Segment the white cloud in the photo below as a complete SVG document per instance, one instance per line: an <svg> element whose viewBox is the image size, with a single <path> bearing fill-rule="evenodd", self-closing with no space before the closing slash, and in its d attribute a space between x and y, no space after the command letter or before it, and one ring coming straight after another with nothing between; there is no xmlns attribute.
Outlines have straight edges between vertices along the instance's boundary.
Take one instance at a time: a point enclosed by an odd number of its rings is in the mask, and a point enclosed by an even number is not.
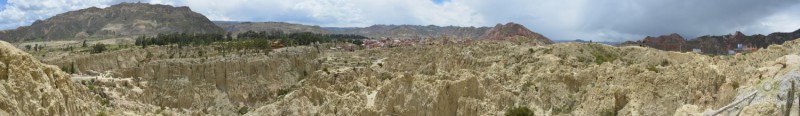
<svg viewBox="0 0 800 116"><path fill-rule="evenodd" d="M362 14L362 9L358 9L354 4L344 1L340 0L309 0L307 1L299 2L292 7L291 10L301 11L306 16L315 20L322 21L331 21L325 25L333 26L342 26L359 25L363 25L368 24L365 18Z"/></svg>

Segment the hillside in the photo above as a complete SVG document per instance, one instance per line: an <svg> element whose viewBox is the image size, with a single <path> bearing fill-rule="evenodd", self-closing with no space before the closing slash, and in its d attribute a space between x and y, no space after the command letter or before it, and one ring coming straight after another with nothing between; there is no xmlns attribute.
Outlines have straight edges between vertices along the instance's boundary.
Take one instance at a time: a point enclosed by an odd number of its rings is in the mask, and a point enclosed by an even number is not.
<svg viewBox="0 0 800 116"><path fill-rule="evenodd" d="M14 30L8 30L0 32L0 39L7 41L40 40L54 40L76 38L105 37L128 36L151 35L155 35L159 33L223 33L224 30L216 26L204 16L198 13L192 11L187 7L174 7L166 5L154 5L142 3L123 3L104 8L98 8L94 7L63 13L44 20L35 21L32 25L20 27Z"/></svg>
<svg viewBox="0 0 800 116"><path fill-rule="evenodd" d="M484 39L499 40L509 40L521 42L530 42L534 44L539 45L553 44L553 41L540 34L531 31L522 25L514 23L508 23L504 25L502 24L498 24L480 37Z"/></svg>
<svg viewBox="0 0 800 116"><path fill-rule="evenodd" d="M250 31L260 32L263 31L270 32L275 31L279 31L291 33L307 32L318 33L324 34L329 32L325 30L318 26L312 26L308 25L296 24L281 22L239 22L217 21L213 21L216 25L222 28L227 32L233 33L231 35L236 35L239 33Z"/></svg>

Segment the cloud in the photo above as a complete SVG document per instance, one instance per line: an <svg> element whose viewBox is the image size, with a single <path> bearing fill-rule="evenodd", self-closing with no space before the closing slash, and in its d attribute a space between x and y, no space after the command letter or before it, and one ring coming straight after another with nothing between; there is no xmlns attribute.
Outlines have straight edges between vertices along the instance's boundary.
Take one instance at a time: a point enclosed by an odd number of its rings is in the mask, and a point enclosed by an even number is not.
<svg viewBox="0 0 800 116"><path fill-rule="evenodd" d="M276 21L326 26L362 27L377 24L395 24L475 26L493 26L498 23L515 22L520 23L532 30L554 39L568 40L577 39L607 41L615 41L641 39L645 36L652 36L671 33L679 33L688 38L709 34L715 35L731 33L737 31L754 34L796 30L800 25L795 19L800 18L800 0L774 0L764 1L742 0L672 0L668 1L652 0L622 0L608 1L586 0L423 0L308 0L304 1L282 0L236 0L214 1L184 0L142 0L142 2L180 6L187 6L213 20L234 21ZM44 19L59 13L93 6L103 7L125 1L129 2L137 0L11 0L0 13L0 28L9 29L28 24L38 19Z"/></svg>
<svg viewBox="0 0 800 116"><path fill-rule="evenodd" d="M784 10L794 4L799 3L796 1L780 0L770 1L732 0L712 0L700 1L686 0L664 1L635 0L612 3L608 3L600 1L593 1L594 6L585 11L586 15L583 30L616 31L622 33L650 35L657 35L675 32L683 35L686 37L694 37L709 34L724 34L731 33L738 30L745 30L753 25L757 25L765 17L775 16L777 12ZM799 12L795 9L794 13Z"/></svg>

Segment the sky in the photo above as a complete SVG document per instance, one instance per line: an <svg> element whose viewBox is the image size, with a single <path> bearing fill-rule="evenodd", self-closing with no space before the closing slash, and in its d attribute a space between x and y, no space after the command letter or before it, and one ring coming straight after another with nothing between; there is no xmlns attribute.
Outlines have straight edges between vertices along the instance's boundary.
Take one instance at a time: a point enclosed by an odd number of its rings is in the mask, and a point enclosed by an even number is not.
<svg viewBox="0 0 800 116"><path fill-rule="evenodd" d="M0 0L0 29L5 30L29 25L36 20L43 20L60 13L94 6L102 8L122 2L139 2L190 7L193 11L203 14L211 20L220 21L272 21L296 23L329 27L364 27L376 24L398 24L456 26L493 26L499 23L513 22L522 24L531 30L554 40L573 40L577 39L601 41L615 41L638 40L648 36L654 36L678 33L688 39L704 35L723 35L741 31L746 34L768 34L774 32L790 32L800 28L800 0Z"/></svg>

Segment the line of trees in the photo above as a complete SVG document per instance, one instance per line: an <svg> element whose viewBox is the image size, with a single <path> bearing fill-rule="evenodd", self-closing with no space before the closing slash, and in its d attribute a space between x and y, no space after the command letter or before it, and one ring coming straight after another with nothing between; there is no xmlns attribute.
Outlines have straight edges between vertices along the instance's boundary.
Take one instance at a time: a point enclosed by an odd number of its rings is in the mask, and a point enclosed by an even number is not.
<svg viewBox="0 0 800 116"><path fill-rule="evenodd" d="M272 31L268 32L264 31L257 32L253 31L248 31L241 33L237 34L237 39L261 39L276 40L280 40L284 43L291 45L308 45L315 42L325 43L332 42L352 42L356 41L361 42L362 39L368 39L368 37L352 34L321 34L308 32L290 33L285 33L281 31Z"/></svg>
<svg viewBox="0 0 800 116"><path fill-rule="evenodd" d="M179 33L177 34L160 34L154 37L142 36L136 39L135 44L144 48L150 45L164 45L177 44L183 46L191 44L204 45L209 45L212 43L220 41L228 41L232 38L224 38L224 35L220 34L193 34Z"/></svg>
<svg viewBox="0 0 800 116"><path fill-rule="evenodd" d="M184 33L168 34L160 34L154 37L142 36L136 39L135 44L144 48L150 45L164 45L177 44L183 46L192 44L197 45L209 45L215 42L226 41L247 41L260 40L279 41L283 44L288 46L301 45L309 45L315 42L325 43L332 42L347 42L360 43L362 39L368 39L367 37L353 34L320 34L308 32L292 33L286 33L279 31L266 32L266 31L257 32L253 31L247 31L236 35L236 39L234 40L230 33L224 35L222 34L188 34ZM266 41L260 41L252 43L269 43ZM262 45L257 47L263 47Z"/></svg>

